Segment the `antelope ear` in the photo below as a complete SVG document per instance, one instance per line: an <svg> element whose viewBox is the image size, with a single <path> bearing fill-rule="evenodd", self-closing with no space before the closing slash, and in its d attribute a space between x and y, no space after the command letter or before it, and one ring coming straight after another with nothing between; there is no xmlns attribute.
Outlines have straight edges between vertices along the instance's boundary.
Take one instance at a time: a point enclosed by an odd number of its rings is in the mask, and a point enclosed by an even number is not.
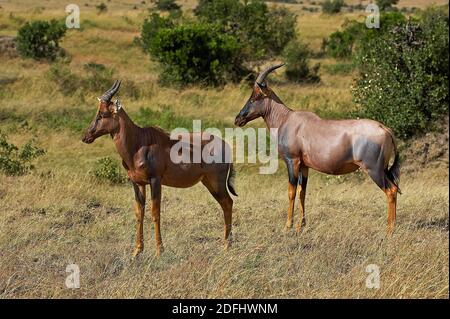
<svg viewBox="0 0 450 319"><path fill-rule="evenodd" d="M100 103L101 99L98 97L97 98L97 99Z"/></svg>
<svg viewBox="0 0 450 319"><path fill-rule="evenodd" d="M122 107L122 106L119 99L116 99L113 104L112 110L113 108L113 113L117 113Z"/></svg>

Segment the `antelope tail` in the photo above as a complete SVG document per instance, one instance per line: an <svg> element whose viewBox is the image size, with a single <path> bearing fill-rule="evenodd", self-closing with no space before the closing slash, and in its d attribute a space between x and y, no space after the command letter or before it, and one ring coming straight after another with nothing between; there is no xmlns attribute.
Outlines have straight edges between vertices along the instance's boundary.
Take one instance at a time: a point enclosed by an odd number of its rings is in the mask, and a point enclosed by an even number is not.
<svg viewBox="0 0 450 319"><path fill-rule="evenodd" d="M400 155L397 149L397 146L393 135L392 132L389 132L391 136L394 147L394 152L395 154L394 161L391 167L385 169L385 173L388 180L390 182L397 187L399 195L400 193L401 195L401 191L399 187L400 177Z"/></svg>
<svg viewBox="0 0 450 319"><path fill-rule="evenodd" d="M232 163L230 163L229 166L227 179L227 183L226 183L228 190L232 195L237 196L238 196L235 190L234 181L235 181L236 171L235 171Z"/></svg>

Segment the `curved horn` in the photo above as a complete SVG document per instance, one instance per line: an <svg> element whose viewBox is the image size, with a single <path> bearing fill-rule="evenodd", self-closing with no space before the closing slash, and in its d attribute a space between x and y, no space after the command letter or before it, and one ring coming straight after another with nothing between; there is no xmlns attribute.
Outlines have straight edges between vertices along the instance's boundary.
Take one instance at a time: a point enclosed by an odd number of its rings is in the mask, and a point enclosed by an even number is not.
<svg viewBox="0 0 450 319"><path fill-rule="evenodd" d="M104 102L109 102L115 93L117 93L118 90L120 86L121 82L120 80L116 80L111 88L104 93L100 99Z"/></svg>
<svg viewBox="0 0 450 319"><path fill-rule="evenodd" d="M285 63L283 63L281 64L269 67L263 71L259 74L256 80L256 83L260 85L264 85L265 77L266 79L267 75L276 69L277 69L285 65Z"/></svg>

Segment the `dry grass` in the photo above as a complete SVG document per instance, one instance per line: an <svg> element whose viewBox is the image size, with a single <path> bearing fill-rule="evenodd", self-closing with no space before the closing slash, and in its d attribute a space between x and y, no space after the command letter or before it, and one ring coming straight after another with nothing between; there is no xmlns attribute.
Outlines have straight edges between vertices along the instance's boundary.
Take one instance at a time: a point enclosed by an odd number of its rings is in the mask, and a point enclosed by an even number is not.
<svg viewBox="0 0 450 319"><path fill-rule="evenodd" d="M287 181L285 168L282 163L277 174L268 176L258 175L255 165L238 165L237 187L239 195L235 201L234 224L234 246L225 253L221 240L223 222L218 205L201 185L184 190L167 188L163 189L162 234L166 250L160 259L154 257L153 227L149 217L146 221L146 249L141 257L133 261L130 257L134 241L133 195L130 185L113 186L96 181L91 174L93 163L101 156L116 156L111 141L104 136L88 147L79 141L79 134L69 130L52 131L39 122L25 126L0 118L0 130L8 132L11 140L20 145L33 136L48 153L36 161L37 171L22 177L0 176L0 298L43 297L61 298L72 297L148 297L247 298L251 297L296 298L362 298L449 298L448 167L444 165L430 170L410 170L401 177L403 194L399 198L397 231L392 238L385 237L386 209L384 194L362 174L333 178L312 172L307 194L307 227L301 235L283 231L287 205ZM131 44L146 13L145 6L138 4L138 10L132 10L135 1L110 1L107 14L97 15L93 5L82 7L82 21L90 20L91 24L81 31L69 31L61 45L72 55L71 70L81 73L84 62L95 62L114 67L117 77L135 82L142 94L138 100L124 99L125 110L132 112L144 106L157 110L169 106L177 115L203 119L219 119L229 126L250 92L247 86L230 85L220 90L193 87L182 90L158 87L156 65L136 47ZM0 110L17 114L75 108L95 111L94 94L63 96L45 75L50 64L1 57L0 72L2 78L18 78L1 93ZM334 113L354 109L349 88L354 75L331 75L322 71L323 84L312 86L285 84L280 78L274 86L277 92L290 107ZM18 24L9 13L26 20L65 16L59 1L46 1L43 10L32 0L0 2L0 34L15 34ZM300 13L299 35L316 50L320 48L321 39L340 27L347 15L329 16ZM65 287L66 265L77 263L81 269L81 288L73 291ZM376 263L381 269L381 289L367 289L365 267ZM193 8L193 0L187 0L182 6ZM320 59L321 64L334 64L334 60ZM409 3L425 1L401 1L402 6ZM262 121L252 124L261 127Z"/></svg>

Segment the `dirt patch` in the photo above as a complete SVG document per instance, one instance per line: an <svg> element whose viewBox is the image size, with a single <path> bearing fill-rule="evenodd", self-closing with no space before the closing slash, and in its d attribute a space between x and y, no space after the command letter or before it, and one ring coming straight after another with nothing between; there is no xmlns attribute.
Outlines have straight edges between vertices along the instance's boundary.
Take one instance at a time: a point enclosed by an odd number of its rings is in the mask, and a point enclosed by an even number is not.
<svg viewBox="0 0 450 319"><path fill-rule="evenodd" d="M402 152L403 164L404 171L412 171L418 168L443 167L449 167L449 120L447 119L440 125L440 129L436 131L428 133L420 137L414 139L406 144L405 148Z"/></svg>

